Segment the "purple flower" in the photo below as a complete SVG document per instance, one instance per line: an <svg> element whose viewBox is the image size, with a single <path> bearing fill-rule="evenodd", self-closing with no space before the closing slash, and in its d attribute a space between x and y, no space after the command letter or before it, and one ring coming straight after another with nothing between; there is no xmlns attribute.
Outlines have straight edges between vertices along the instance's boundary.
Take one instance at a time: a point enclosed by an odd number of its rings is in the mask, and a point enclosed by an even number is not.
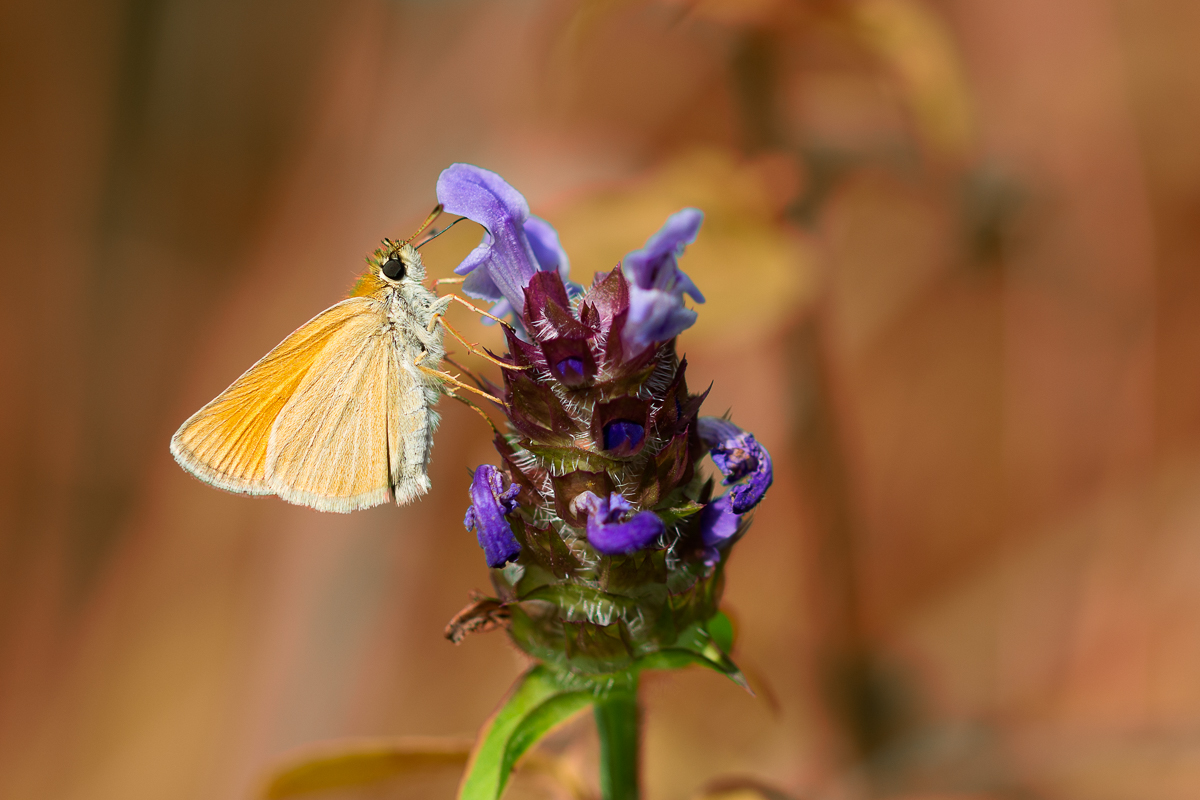
<svg viewBox="0 0 1200 800"><path fill-rule="evenodd" d="M730 492L708 503L700 513L700 530L705 554L704 559L706 564L713 565L720 559L719 548L739 530L740 516L731 510Z"/></svg>
<svg viewBox="0 0 1200 800"><path fill-rule="evenodd" d="M462 215L486 228L482 241L454 271L458 274L468 276L462 287L468 295L497 302L491 313L502 317L511 312L521 313L524 306L524 289L536 271L556 271L566 281L569 268L569 261L552 226L531 214L525 198L498 175L470 164L455 163L442 172L437 183L437 196L447 212Z"/></svg>
<svg viewBox="0 0 1200 800"><path fill-rule="evenodd" d="M699 422L700 438L709 451L714 463L725 477L725 485L749 479L733 487L729 493L731 512L740 515L750 510L760 502L773 480L772 464L769 454L755 439L753 435L744 431L728 420L714 417L700 417Z"/></svg>
<svg viewBox="0 0 1200 800"><path fill-rule="evenodd" d="M607 500L600 497L591 492L583 492L575 500L576 508L588 514L586 529L589 544L599 552L609 555L630 554L646 547L666 530L660 518L653 511L640 511L623 522L621 518L633 510L632 505L620 494L613 492Z"/></svg>
<svg viewBox="0 0 1200 800"><path fill-rule="evenodd" d="M650 237L644 248L630 253L622 260L622 267L629 284L629 313L621 336L631 352L637 353L652 344L669 340L693 324L697 317L696 312L684 307L683 295L688 293L696 302L705 303L704 297L689 277L678 268L677 259L686 245L695 240L704 215L696 208L686 208L671 216L659 231Z"/></svg>
<svg viewBox="0 0 1200 800"><path fill-rule="evenodd" d="M520 490L519 486L511 484L506 491L503 487L503 477L499 470L490 465L482 465L475 470L469 493L472 503L465 514L464 525L468 531L475 530L489 567L499 567L517 558L521 549L505 516L517 507L516 497Z"/></svg>
<svg viewBox="0 0 1200 800"><path fill-rule="evenodd" d="M557 232L548 222L531 214L525 224L525 230L537 263L537 268L542 271L557 271L565 284L568 280L569 268L569 259L560 242Z"/></svg>
<svg viewBox="0 0 1200 800"><path fill-rule="evenodd" d="M623 455L637 450L643 442L645 435L645 426L637 422L623 419L619 419L605 425L603 429L603 444L604 450Z"/></svg>

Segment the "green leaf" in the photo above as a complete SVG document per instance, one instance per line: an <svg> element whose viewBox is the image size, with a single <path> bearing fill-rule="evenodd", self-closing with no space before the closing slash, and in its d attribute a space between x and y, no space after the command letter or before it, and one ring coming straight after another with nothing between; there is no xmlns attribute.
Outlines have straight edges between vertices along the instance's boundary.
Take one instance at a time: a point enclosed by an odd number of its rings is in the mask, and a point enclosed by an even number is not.
<svg viewBox="0 0 1200 800"><path fill-rule="evenodd" d="M419 739L403 739L398 741L374 740L339 743L319 752L307 755L279 768L268 778L261 795L265 800L283 800L308 794L312 792L361 787L435 768L461 768L467 761L470 751L470 742L458 740Z"/></svg>
<svg viewBox="0 0 1200 800"><path fill-rule="evenodd" d="M595 701L595 695L590 691L563 685L551 669L540 664L527 672L518 682L506 702L493 717L478 741L459 792L459 800L498 800L518 759L549 730Z"/></svg>
<svg viewBox="0 0 1200 800"><path fill-rule="evenodd" d="M693 665L699 665L727 675L726 670L716 663L693 651L680 648L665 648L638 659L635 663L635 669L639 671L652 670L674 670Z"/></svg>
<svg viewBox="0 0 1200 800"><path fill-rule="evenodd" d="M724 653L728 653L732 650L734 639L734 628L731 620L723 611L719 611L708 622L706 626L709 634L716 645Z"/></svg>
<svg viewBox="0 0 1200 800"><path fill-rule="evenodd" d="M518 759L543 736L556 726L574 714L588 707L596 700L590 692L574 691L557 695L539 705L523 719L512 733L505 748L501 772L507 775L511 773Z"/></svg>

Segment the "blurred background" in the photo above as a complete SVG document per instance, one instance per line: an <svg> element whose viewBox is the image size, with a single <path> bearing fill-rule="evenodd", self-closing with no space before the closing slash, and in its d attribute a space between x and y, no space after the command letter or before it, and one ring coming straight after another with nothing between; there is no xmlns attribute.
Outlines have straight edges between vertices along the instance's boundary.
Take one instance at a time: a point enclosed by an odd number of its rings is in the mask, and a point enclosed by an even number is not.
<svg viewBox="0 0 1200 800"><path fill-rule="evenodd" d="M174 428L298 325L343 296L382 236L406 237L433 205L437 173L457 160L499 171L560 231L577 281L590 282L686 204L706 209L707 223L682 264L710 300L681 342L695 389L713 382L707 413L731 412L772 450L777 480L730 564L726 598L756 698L714 673L687 671L646 681L646 797L917 798L1194 798L1200 796L1200 3L1183 0L516 0L512 2L387 0L7 0L0 16L0 798L54 800L250 798L270 771L313 744L346 737L473 736L523 665L499 631L450 645L442 627L489 578L479 547L461 525L470 466L496 462L485 425L466 408L443 400L429 496L418 504L339 516L213 490L179 470L166 449ZM595 737L584 715L545 744L594 783ZM422 250L433 276L447 276L481 233L465 224ZM413 789L398 781L338 797L451 796L454 776ZM564 796L545 781L520 779L512 796ZM455 320L490 343L494 334L464 315Z"/></svg>

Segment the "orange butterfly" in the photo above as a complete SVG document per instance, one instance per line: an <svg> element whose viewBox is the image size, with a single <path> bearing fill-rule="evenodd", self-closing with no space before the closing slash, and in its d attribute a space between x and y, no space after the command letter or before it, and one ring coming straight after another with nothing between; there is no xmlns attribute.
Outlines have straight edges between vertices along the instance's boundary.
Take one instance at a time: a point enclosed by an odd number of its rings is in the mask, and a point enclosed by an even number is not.
<svg viewBox="0 0 1200 800"><path fill-rule="evenodd" d="M287 501L324 511L347 512L394 500L398 504L408 503L430 489L427 469L438 413L433 409L449 376L436 370L444 355L442 331L435 328L454 295L439 297L423 285L425 269L418 251L409 244L441 211L440 205L415 235L401 245L386 239L350 296L300 327L179 428L169 446L178 463L198 478L224 490L248 494L275 494Z"/></svg>

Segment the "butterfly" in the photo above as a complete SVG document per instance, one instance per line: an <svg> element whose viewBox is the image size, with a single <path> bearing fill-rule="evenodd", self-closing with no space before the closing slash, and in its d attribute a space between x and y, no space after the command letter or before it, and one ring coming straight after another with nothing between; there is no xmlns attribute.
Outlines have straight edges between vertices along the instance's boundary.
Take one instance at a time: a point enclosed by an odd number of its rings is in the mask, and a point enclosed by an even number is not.
<svg viewBox="0 0 1200 800"><path fill-rule="evenodd" d="M301 326L183 424L171 439L170 451L182 467L205 482L229 491L255 495L274 494L289 502L324 511L347 512L392 501L405 505L430 489L427 467L439 416L433 407L443 392L443 375L436 368L445 355L439 319L455 296L439 297L424 285L425 269L418 251L410 243L416 234L403 244L386 240L368 261L369 267L348 297ZM440 213L439 206L418 233Z"/></svg>

